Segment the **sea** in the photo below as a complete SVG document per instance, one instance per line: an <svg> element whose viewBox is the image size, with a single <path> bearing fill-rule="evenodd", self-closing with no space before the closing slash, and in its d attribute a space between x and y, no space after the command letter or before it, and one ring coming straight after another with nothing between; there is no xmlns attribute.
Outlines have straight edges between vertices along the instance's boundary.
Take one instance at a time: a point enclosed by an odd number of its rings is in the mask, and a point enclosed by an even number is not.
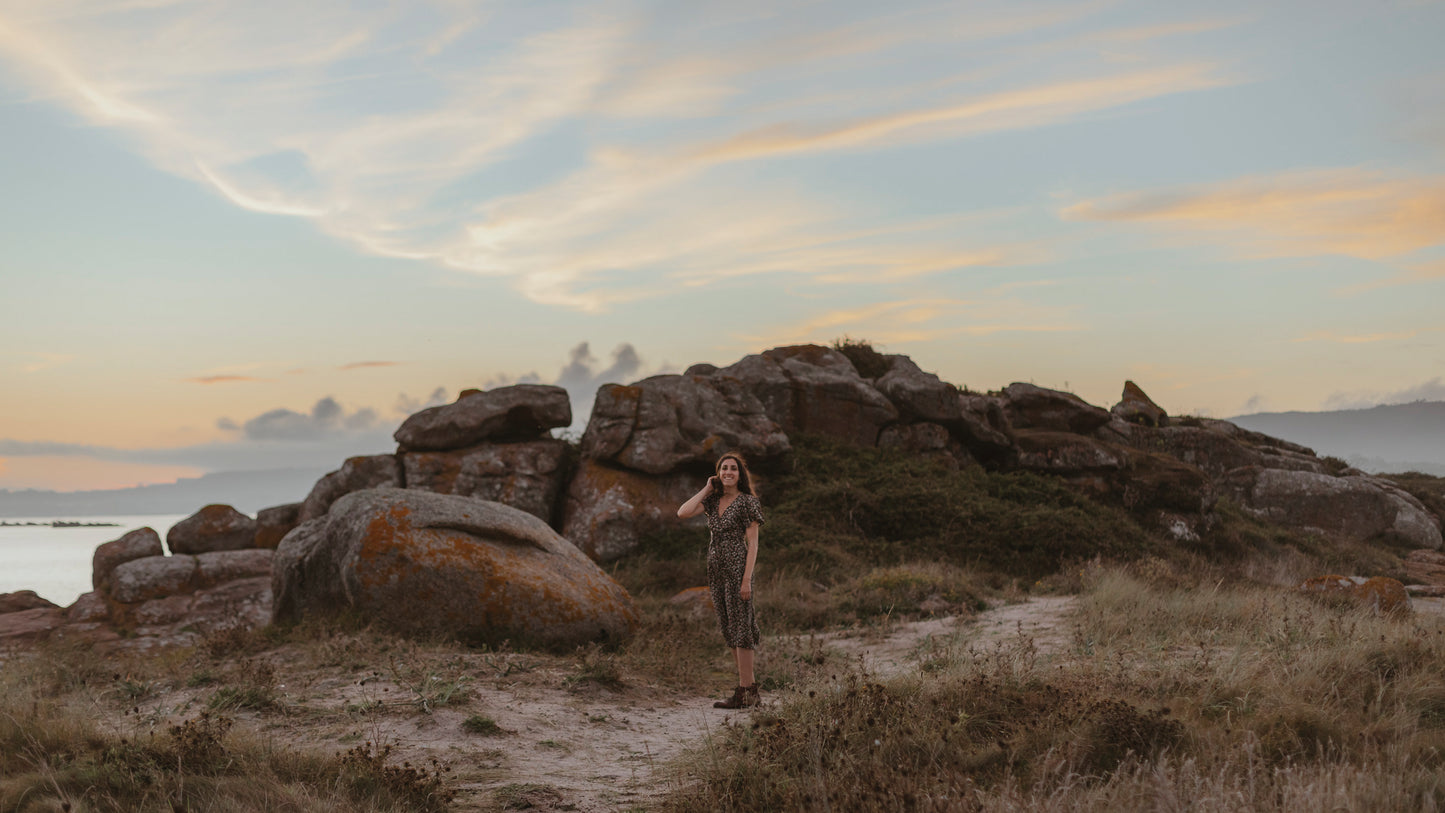
<svg viewBox="0 0 1445 813"><path fill-rule="evenodd" d="M61 607L70 605L80 595L92 589L91 572L93 554L96 547L141 527L152 527L163 539L170 527L188 515L164 515L57 517L2 517L0 521L9 525L0 526L0 594L29 589ZM80 527L53 527L49 524L58 521L88 524ZM91 527L95 523L108 523L102 527ZM47 523L28 526L22 523Z"/></svg>

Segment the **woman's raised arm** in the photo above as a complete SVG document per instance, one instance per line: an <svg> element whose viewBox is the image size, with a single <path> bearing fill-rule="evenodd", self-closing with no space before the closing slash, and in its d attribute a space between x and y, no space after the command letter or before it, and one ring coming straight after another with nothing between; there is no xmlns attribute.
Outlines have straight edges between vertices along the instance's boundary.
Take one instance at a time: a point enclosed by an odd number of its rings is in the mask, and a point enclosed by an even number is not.
<svg viewBox="0 0 1445 813"><path fill-rule="evenodd" d="M703 503L709 493L713 490L715 477L710 477L708 481L700 491L680 506L677 512L677 516L682 519L689 519L702 514L704 510Z"/></svg>

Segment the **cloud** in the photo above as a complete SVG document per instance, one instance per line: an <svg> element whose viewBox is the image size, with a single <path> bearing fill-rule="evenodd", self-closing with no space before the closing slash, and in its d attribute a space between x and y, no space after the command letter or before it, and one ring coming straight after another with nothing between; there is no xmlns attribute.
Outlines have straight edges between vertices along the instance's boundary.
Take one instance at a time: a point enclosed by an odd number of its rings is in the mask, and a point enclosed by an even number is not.
<svg viewBox="0 0 1445 813"><path fill-rule="evenodd" d="M1106 3L1065 3L1025 8L1005 3L826 6L784 3L760 13L753 7L600 10L589 4L564 5L543 16L522 3L425 3L360 7L334 0L279 7L242 2L99 4L83 0L0 0L0 48L41 101L65 105L95 125L122 129L156 167L204 185L242 209L306 218L318 229L372 254L429 261L461 271L508 277L520 293L538 302L589 311L656 294L659 277L702 286L738 273L789 273L834 280L893 279L966 267L1030 263L1029 247L961 237L940 226L905 244L874 232L880 222L909 225L929 216L878 211L803 190L812 168L798 162L1068 123L1152 99L1213 88L1238 81L1213 62L1152 54L1121 70L1099 42L1134 44L1210 30L1219 22L1163 19L1149 29L1111 25ZM766 162L766 171L729 172L732 166Z"/></svg>
<svg viewBox="0 0 1445 813"><path fill-rule="evenodd" d="M342 371L347 371L359 369L400 366L403 362L387 361L365 361L350 363L336 368Z"/></svg>
<svg viewBox="0 0 1445 813"><path fill-rule="evenodd" d="M402 416L408 416L424 409L445 404L449 399L447 391L444 387L437 387L424 399L415 398L404 393L398 395L393 407L393 413Z"/></svg>
<svg viewBox="0 0 1445 813"><path fill-rule="evenodd" d="M1320 341L1347 344L1367 344L1388 341L1397 341L1412 338L1421 332L1417 330L1389 332L1366 334L1343 335L1328 331L1318 331L1295 338L1292 342L1299 343Z"/></svg>
<svg viewBox="0 0 1445 813"><path fill-rule="evenodd" d="M1203 232L1212 241L1229 238L1236 250L1251 257L1337 255L1372 259L1392 258L1445 243L1441 220L1445 207L1445 176L1413 177L1366 169L1323 169L1259 176L1200 186L1126 193L1077 203L1062 210L1066 219L1149 224L1182 233Z"/></svg>
<svg viewBox="0 0 1445 813"><path fill-rule="evenodd" d="M259 382L269 381L269 379L238 375L211 375L207 376L194 377L185 379L190 382L207 385L213 384L226 383Z"/></svg>
<svg viewBox="0 0 1445 813"><path fill-rule="evenodd" d="M256 416L239 425L227 418L222 418L217 425L222 428L233 427L242 433L245 439L256 441L286 441L311 440L343 432L354 432L372 429L377 425L377 416L374 410L366 408L349 413L333 398L328 396L317 401L309 413L301 413L285 408L273 409Z"/></svg>
<svg viewBox="0 0 1445 813"><path fill-rule="evenodd" d="M1383 288L1445 281L1445 259L1431 262L1407 266L1406 271L1378 280L1348 286L1338 289L1336 293L1346 296L1351 296Z"/></svg>
<svg viewBox="0 0 1445 813"><path fill-rule="evenodd" d="M1391 392L1336 392L1325 399L1324 408L1330 410L1363 409L1379 405L1388 405L1410 403L1418 401L1445 401L1445 380L1437 376L1420 384Z"/></svg>
<svg viewBox="0 0 1445 813"><path fill-rule="evenodd" d="M76 356L68 354L46 353L35 353L27 355L37 356L38 360L20 365L21 371L28 374L37 372L64 364L74 360Z"/></svg>
<svg viewBox="0 0 1445 813"><path fill-rule="evenodd" d="M842 335L861 336L880 344L930 341L953 336L979 336L1009 332L1050 333L1082 330L1084 326L1071 318L1072 308L1038 305L1004 295L996 288L975 299L957 300L934 298L911 298L829 310L795 324L761 335L739 336L740 340L752 346L773 346L812 342L827 344Z"/></svg>
<svg viewBox="0 0 1445 813"><path fill-rule="evenodd" d="M1265 397L1261 394L1256 393L1249 398L1244 404L1241 410L1241 414L1253 414L1263 411L1266 402Z"/></svg>

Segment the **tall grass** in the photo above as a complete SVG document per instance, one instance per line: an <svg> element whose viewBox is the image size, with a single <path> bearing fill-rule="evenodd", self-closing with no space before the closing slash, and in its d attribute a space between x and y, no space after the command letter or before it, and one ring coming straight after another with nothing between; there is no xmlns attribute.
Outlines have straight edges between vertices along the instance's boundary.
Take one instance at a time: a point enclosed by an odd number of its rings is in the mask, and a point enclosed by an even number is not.
<svg viewBox="0 0 1445 813"><path fill-rule="evenodd" d="M932 656L926 670L881 681L856 671L836 672L787 692L779 709L725 730L679 765L679 789L665 800L666 810L1176 810L1435 810L1445 806L1445 621L1430 615L1400 621L1261 585L1199 581L1158 569L1147 578L1115 568L1088 571L1075 620L1072 652L1042 656L1025 637L990 651L970 648L965 639Z"/></svg>

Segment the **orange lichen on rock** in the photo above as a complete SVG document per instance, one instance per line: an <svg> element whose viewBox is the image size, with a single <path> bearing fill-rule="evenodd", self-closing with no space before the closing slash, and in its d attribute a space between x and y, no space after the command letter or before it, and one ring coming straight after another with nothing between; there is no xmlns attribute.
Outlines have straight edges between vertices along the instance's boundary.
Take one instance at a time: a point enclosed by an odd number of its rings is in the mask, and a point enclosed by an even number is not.
<svg viewBox="0 0 1445 813"><path fill-rule="evenodd" d="M1336 575L1326 575L1305 580L1298 588L1301 592L1345 598L1362 603L1377 613L1408 613L1411 609L1408 595L1402 583L1397 580L1386 577L1365 578Z"/></svg>

